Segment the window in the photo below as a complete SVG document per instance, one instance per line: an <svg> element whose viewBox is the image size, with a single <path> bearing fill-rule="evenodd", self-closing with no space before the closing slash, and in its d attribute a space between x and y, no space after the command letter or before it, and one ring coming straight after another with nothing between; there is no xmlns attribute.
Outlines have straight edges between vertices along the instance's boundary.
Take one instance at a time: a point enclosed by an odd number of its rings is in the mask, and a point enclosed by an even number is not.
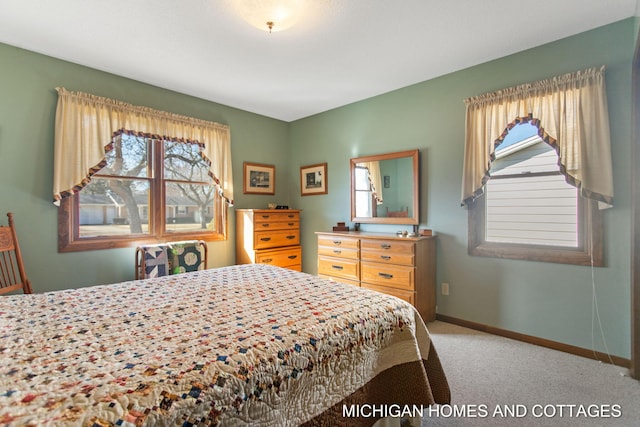
<svg viewBox="0 0 640 427"><path fill-rule="evenodd" d="M610 137L604 67L578 71L477 96L466 99L464 166L462 180L462 205L469 209L469 254L476 255L586 265L603 265L602 219L600 209L613 207L613 180ZM532 125L538 137L518 138L514 144L504 142L511 132L520 132L522 124Z"/></svg>
<svg viewBox="0 0 640 427"><path fill-rule="evenodd" d="M512 128L495 150L495 158L491 165L483 196L470 207L470 228L473 232L469 241L470 253L474 255L589 265L593 254L594 265L602 265L602 240L600 236L599 213L597 209L589 210L590 202L580 197L577 188L567 183L558 166L558 156L555 150L538 136L536 127L523 123Z"/></svg>
<svg viewBox="0 0 640 427"><path fill-rule="evenodd" d="M233 181L229 126L191 117L131 104L86 93L57 88L58 100L56 115L53 180L53 201L58 207L58 250L62 252L131 246L137 243L150 243L190 239L211 240L225 239L227 206L233 205Z"/></svg>
<svg viewBox="0 0 640 427"><path fill-rule="evenodd" d="M356 217L378 217L378 206L383 203L382 184L383 186L380 164L378 160L359 162L354 165L354 175L352 178L352 186L354 189L355 200L352 200L352 215L354 212Z"/></svg>
<svg viewBox="0 0 640 427"><path fill-rule="evenodd" d="M62 208L67 212L69 220L62 216L61 229L66 229L70 221L70 238L67 242L67 250L95 249L103 247L127 246L133 241L145 241L196 238L208 240L224 239L224 205L214 182L208 174L208 166L201 154L201 146L196 143L152 138L129 131L116 134L104 159L104 166L96 172L90 182L75 195L64 199Z"/></svg>
<svg viewBox="0 0 640 427"><path fill-rule="evenodd" d="M521 124L513 128L495 151L495 159L489 171L490 177L485 187L487 201L486 206L486 241L493 242L533 244L574 247L578 247L578 194L576 188L566 183L558 165L558 157L554 149L543 141L537 134L537 128L528 124Z"/></svg>
<svg viewBox="0 0 640 427"><path fill-rule="evenodd" d="M371 182L369 178L369 171L367 167L356 166L355 171L355 194L356 216L369 217L375 216L375 212L376 205L374 202L374 198L372 194Z"/></svg>

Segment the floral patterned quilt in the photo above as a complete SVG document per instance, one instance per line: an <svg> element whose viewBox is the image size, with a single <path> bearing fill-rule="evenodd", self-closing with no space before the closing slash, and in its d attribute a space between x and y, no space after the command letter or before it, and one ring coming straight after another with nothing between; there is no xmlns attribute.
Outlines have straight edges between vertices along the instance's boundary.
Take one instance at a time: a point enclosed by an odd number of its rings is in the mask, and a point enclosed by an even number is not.
<svg viewBox="0 0 640 427"><path fill-rule="evenodd" d="M323 424L321 416L391 368L435 357L424 324L411 305L374 291L336 283L307 274L265 265L242 265L136 281L39 294L0 297L0 426L218 426ZM431 396L425 370L414 379Z"/></svg>

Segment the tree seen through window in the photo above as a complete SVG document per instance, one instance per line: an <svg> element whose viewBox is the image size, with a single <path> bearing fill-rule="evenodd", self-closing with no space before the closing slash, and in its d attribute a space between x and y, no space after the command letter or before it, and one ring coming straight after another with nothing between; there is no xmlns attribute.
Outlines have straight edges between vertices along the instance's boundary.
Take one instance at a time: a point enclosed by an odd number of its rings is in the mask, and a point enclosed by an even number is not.
<svg viewBox="0 0 640 427"><path fill-rule="evenodd" d="M199 232L215 229L213 222L217 197L217 189L209 175L208 165L201 155L201 146L196 143L153 138L126 133L116 136L105 158L106 165L96 173L90 183L81 191L79 199L79 233L81 237L87 237Z"/></svg>

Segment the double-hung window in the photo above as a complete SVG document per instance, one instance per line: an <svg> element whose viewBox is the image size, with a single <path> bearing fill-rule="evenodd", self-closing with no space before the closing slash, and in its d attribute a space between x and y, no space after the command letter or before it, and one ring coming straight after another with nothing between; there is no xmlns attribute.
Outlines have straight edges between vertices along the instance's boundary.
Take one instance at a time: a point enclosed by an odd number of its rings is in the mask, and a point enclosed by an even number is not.
<svg viewBox="0 0 640 427"><path fill-rule="evenodd" d="M377 216L376 210L377 206L375 202L375 198L373 195L372 184L369 178L369 170L367 167L355 165L355 196L356 216L361 217L370 217Z"/></svg>

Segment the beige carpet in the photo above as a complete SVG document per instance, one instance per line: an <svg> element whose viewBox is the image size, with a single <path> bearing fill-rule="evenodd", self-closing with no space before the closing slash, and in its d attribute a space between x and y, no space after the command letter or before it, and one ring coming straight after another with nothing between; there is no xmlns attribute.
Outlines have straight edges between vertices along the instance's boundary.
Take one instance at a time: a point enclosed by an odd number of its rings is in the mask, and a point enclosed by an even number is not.
<svg viewBox="0 0 640 427"><path fill-rule="evenodd" d="M427 324L448 379L452 394L452 406L436 408L423 418L422 426L635 426L640 426L640 381L630 378L627 369L545 348L476 331L443 322L438 321ZM456 411L466 415L455 416Z"/></svg>

